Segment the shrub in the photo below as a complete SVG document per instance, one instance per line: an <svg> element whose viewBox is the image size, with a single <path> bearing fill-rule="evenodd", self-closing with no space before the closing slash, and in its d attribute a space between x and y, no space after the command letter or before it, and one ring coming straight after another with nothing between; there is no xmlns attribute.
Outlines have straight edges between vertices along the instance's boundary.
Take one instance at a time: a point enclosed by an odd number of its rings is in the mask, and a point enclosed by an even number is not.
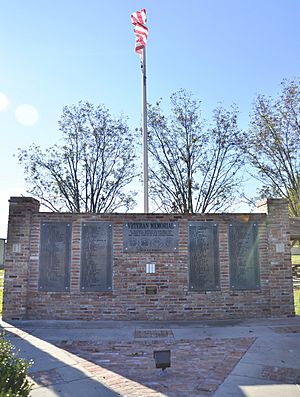
<svg viewBox="0 0 300 397"><path fill-rule="evenodd" d="M33 362L31 361L28 362L22 358L18 358L18 351L15 351L15 347L7 340L0 336L0 397L28 397L31 390L32 385L27 378L27 372Z"/></svg>

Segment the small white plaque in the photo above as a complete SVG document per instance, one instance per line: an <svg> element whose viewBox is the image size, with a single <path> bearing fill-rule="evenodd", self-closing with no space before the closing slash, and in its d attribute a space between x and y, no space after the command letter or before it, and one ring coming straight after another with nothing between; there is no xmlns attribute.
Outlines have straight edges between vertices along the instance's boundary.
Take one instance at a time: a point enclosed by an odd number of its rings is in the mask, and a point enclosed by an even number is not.
<svg viewBox="0 0 300 397"><path fill-rule="evenodd" d="M13 243L13 248L12 246L13 252L14 253L21 253L21 243Z"/></svg>
<svg viewBox="0 0 300 397"><path fill-rule="evenodd" d="M284 253L284 244L282 243L277 243L276 246L276 253Z"/></svg>
<svg viewBox="0 0 300 397"><path fill-rule="evenodd" d="M155 263L147 263L146 266L146 273L153 273L151 274L155 273Z"/></svg>

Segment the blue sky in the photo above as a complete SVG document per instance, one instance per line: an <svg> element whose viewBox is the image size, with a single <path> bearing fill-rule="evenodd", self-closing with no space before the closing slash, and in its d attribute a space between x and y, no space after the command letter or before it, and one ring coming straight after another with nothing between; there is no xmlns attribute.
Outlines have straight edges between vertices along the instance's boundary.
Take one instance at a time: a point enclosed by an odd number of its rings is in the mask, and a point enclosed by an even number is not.
<svg viewBox="0 0 300 397"><path fill-rule="evenodd" d="M209 119L212 111L221 101L226 107L234 103L240 108L240 128L247 128L249 111L256 94L277 95L281 79L300 76L300 23L300 0L185 0L147 0L143 1L123 0L100 1L96 0L44 0L39 2L35 0L2 2L0 32L0 94L0 123L1 138L0 167L1 176L0 195L0 237L6 237L6 231L9 196L26 194L23 171L14 155L18 147L26 148L33 142L44 147L55 144L59 138L57 123L60 117L63 106L86 100L107 106L114 115L124 114L128 116L131 127L139 126L141 114L141 76L139 66L139 58L134 52L134 37L129 14L143 7L147 9L149 36L147 51L148 89L148 101L152 102L162 97L166 104L171 93L181 88L191 91L204 103L202 107L205 118ZM22 116L15 116L21 112L20 104L34 106L32 118L27 108L29 121ZM7 97L8 103L6 107L3 99Z"/></svg>

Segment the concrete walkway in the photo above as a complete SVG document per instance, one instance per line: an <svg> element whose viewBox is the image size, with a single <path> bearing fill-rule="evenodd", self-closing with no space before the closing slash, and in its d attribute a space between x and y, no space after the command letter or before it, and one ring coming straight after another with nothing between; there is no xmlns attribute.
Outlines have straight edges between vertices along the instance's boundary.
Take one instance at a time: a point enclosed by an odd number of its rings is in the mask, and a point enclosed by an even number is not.
<svg viewBox="0 0 300 397"><path fill-rule="evenodd" d="M27 321L10 323L0 322L0 326L5 332L7 337L20 351L20 356L35 361L29 373L34 382L32 397L52 397L56 396L85 397L114 397L118 396L143 397L153 396L184 397L269 397L300 397L300 317L294 318L238 321L200 322L179 322L97 321L86 322L74 321ZM155 368L153 350L171 349L171 366L163 373Z"/></svg>

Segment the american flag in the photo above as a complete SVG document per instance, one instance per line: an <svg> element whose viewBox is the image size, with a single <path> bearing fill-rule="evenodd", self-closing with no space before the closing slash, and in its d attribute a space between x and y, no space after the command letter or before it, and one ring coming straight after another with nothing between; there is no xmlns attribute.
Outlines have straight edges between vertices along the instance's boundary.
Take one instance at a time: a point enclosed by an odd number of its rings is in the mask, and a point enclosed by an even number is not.
<svg viewBox="0 0 300 397"><path fill-rule="evenodd" d="M135 12L131 15L131 19L132 23L134 26L134 31L136 38L135 47L135 51L142 57L143 53L143 49L146 45L146 43L148 35L148 29L146 25L146 11L144 8L139 11Z"/></svg>

